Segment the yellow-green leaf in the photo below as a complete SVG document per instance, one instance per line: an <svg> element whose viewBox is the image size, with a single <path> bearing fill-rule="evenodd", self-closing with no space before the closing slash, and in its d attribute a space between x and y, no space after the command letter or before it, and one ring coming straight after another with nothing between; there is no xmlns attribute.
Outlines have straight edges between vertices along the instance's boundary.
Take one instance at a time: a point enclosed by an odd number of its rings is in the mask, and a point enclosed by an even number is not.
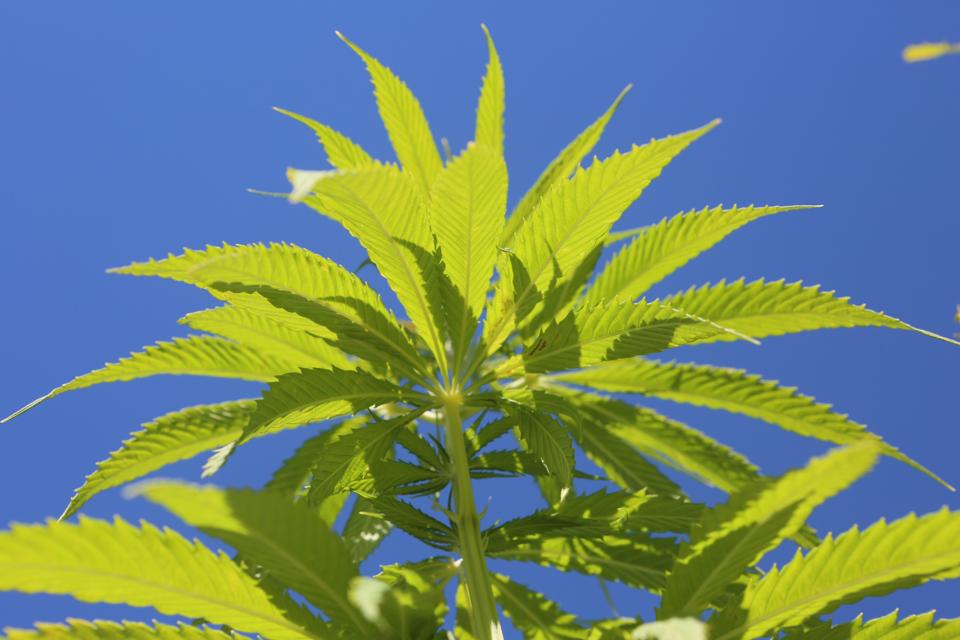
<svg viewBox="0 0 960 640"><path fill-rule="evenodd" d="M960 566L960 514L944 510L920 517L911 515L889 524L882 520L861 533L856 527L834 539L828 536L822 544L805 555L798 551L793 560L781 568L774 567L763 576L753 579L740 596L724 608L712 626L712 640L730 640L763 636L774 629L799 624L812 616L828 613L841 605L855 602L866 596L878 596L931 581L957 577Z"/></svg>
<svg viewBox="0 0 960 640"><path fill-rule="evenodd" d="M617 153L602 161L597 160L587 169L581 169L569 180L559 181L545 194L509 243L509 251L499 258L500 276L484 331L487 353L491 353L501 345L513 328L521 326L528 316L536 317L536 310L550 290L562 287L577 271L578 266L602 244L611 227L676 155L715 126L715 122L698 129L633 147L628 153Z"/></svg>
<svg viewBox="0 0 960 640"><path fill-rule="evenodd" d="M595 146L609 121L632 86L627 85L603 114L572 141L554 158L517 205L509 219L502 235L501 245L508 246L516 233L542 198L555 184L568 178Z"/></svg>
<svg viewBox="0 0 960 640"><path fill-rule="evenodd" d="M871 469L879 452L875 443L866 442L832 452L826 456L812 460L806 467L787 473L776 481L759 483L732 496L727 503L706 511L700 523L691 530L689 542L671 571L658 612L658 618L700 615L730 585L739 579L747 568L757 563L763 555L800 530L814 508L851 484Z"/></svg>
<svg viewBox="0 0 960 640"><path fill-rule="evenodd" d="M70 595L84 602L99 602L153 608L163 614L205 619L215 624L228 625L236 630L282 640L299 640L328 637L323 628L308 612L289 599L267 594L244 569L222 553L216 554L198 542L189 542L171 530L160 531L147 523L137 528L117 518L113 523L81 517L79 524L52 522L45 525L14 525L11 530L0 533L0 590Z"/></svg>
<svg viewBox="0 0 960 640"><path fill-rule="evenodd" d="M905 617L898 619L899 612L895 610L890 614L864 622L862 614L852 621L834 626L826 623L807 629L788 632L784 635L784 640L953 640L960 637L960 618L934 620L935 611Z"/></svg>
<svg viewBox="0 0 960 640"><path fill-rule="evenodd" d="M313 130L328 156L328 160L333 167L343 170L364 168L378 163L371 156L358 145L343 134L325 125L305 116L275 107L275 110L304 124Z"/></svg>
<svg viewBox="0 0 960 640"><path fill-rule="evenodd" d="M657 224L643 228L630 243L622 248L602 270L586 293L585 303L593 303L614 299L633 300L639 298L652 286L695 257L718 243L735 230L757 219L779 213L810 208L810 206L787 206L737 207L728 208L718 207L681 213L669 219L665 218Z"/></svg>
<svg viewBox="0 0 960 640"><path fill-rule="evenodd" d="M397 156L405 171L410 174L424 196L429 194L433 182L442 167L442 162L429 126L419 102L406 85L389 69L338 32L338 36L359 55L366 65L374 86L378 109Z"/></svg>
<svg viewBox="0 0 960 640"><path fill-rule="evenodd" d="M97 470L88 476L81 487L77 489L61 519L67 518L76 512L93 496L112 487L116 487L142 477L173 462L188 459L202 452L224 446L240 437L255 408L256 400L242 400L218 404L194 406L164 415L144 425L143 430L133 433L120 449L111 453L108 459L97 463Z"/></svg>
<svg viewBox="0 0 960 640"><path fill-rule="evenodd" d="M733 412L756 418L798 434L838 444L851 444L867 440L881 443L881 453L911 465L945 485L937 476L845 415L833 411L829 405L817 403L813 398L800 394L797 390L740 370L702 365L633 359L607 363L578 371L555 374L552 379L616 393L636 393L658 398Z"/></svg>
<svg viewBox="0 0 960 640"><path fill-rule="evenodd" d="M261 566L282 583L303 595L310 603L324 611L333 621L352 626L359 634L370 628L347 598L349 581L358 574L341 540L314 510L277 492L227 489L170 481L154 481L138 486L137 493L168 510L185 522L229 544L247 561Z"/></svg>
<svg viewBox="0 0 960 640"><path fill-rule="evenodd" d="M203 251L187 250L181 255L129 265L111 270L115 273L143 276L158 276L195 285L232 304L269 317L293 330L304 331L325 339L341 350L375 363L393 366L410 373L422 370L424 363L394 316L387 310L379 296L356 276L339 265L307 250L290 244L209 246Z"/></svg>
<svg viewBox="0 0 960 640"><path fill-rule="evenodd" d="M549 600L543 595L528 588L500 574L491 574L496 599L504 613L521 632L526 640L563 640L586 639L589 631L578 622L575 616L562 610L556 603Z"/></svg>
<svg viewBox="0 0 960 640"><path fill-rule="evenodd" d="M231 378L263 382L273 380L276 376L286 372L296 370L296 364L261 350L212 336L191 336L184 338L174 338L169 342L159 342L114 363L109 363L104 367L79 376L31 402L0 421L7 422L47 400L66 392L104 383L126 381L159 375L189 375Z"/></svg>
<svg viewBox="0 0 960 640"><path fill-rule="evenodd" d="M375 377L363 371L351 371L319 369L309 369L279 377L264 393L238 443L243 443L250 438L358 412L371 407L404 399L404 391L392 383Z"/></svg>
<svg viewBox="0 0 960 640"><path fill-rule="evenodd" d="M35 629L4 629L4 640L189 640L232 640L234 636L226 632L206 626L194 626L181 623L176 626L155 623L151 625L138 622L123 622L119 623L100 620L92 621L69 619L67 624L38 623Z"/></svg>
<svg viewBox="0 0 960 640"><path fill-rule="evenodd" d="M686 312L670 305L643 301L635 303L614 301L593 306L579 307L563 319L548 326L541 336L527 346L522 354L509 360L496 370L499 377L515 374L521 364L527 372L545 373L579 368L602 362L645 355L688 344L715 339L719 336L738 338L744 337L732 332L724 326Z"/></svg>
<svg viewBox="0 0 960 640"><path fill-rule="evenodd" d="M760 478L757 468L744 457L699 431L644 407L636 407L620 401L583 393L570 397L583 414L587 423L583 431L584 447L589 452L593 447L592 442L605 445L593 454L596 459L612 461L601 464L609 472L613 460L629 460L639 452L708 484L729 492L748 486ZM633 463L630 469L617 474L613 479L626 488L636 490L646 485L658 492L674 495L680 492L671 481L667 486L647 480L647 484L639 486L621 484L643 468Z"/></svg>
<svg viewBox="0 0 960 640"><path fill-rule="evenodd" d="M284 312L278 308L266 313L236 305L226 305L188 314L179 321L194 329L218 335L266 352L302 367L325 368L335 367L350 368L351 364L344 353L331 346L328 341L301 329L285 325L283 319L277 318Z"/></svg>
<svg viewBox="0 0 960 640"><path fill-rule="evenodd" d="M358 171L341 173L323 173L314 179L310 188L314 195L304 201L311 207L341 223L361 244L395 293L418 331L443 369L446 363L441 306L440 271L426 209L426 199L419 194L410 178L391 164ZM297 170L290 170L291 181L295 186L300 180Z"/></svg>
<svg viewBox="0 0 960 640"><path fill-rule="evenodd" d="M872 326L915 331L924 335L955 344L960 344L955 341L912 326L897 319L849 302L849 298L835 296L833 292L820 290L818 286L805 287L801 282L787 283L783 280L767 282L761 279L748 283L741 279L728 283L722 280L717 284L691 288L684 292L662 299L660 303L682 310L687 313L714 321L742 335L758 338L829 328L840 328ZM717 334L711 341L736 340L737 333Z"/></svg>
<svg viewBox="0 0 960 640"><path fill-rule="evenodd" d="M503 73L500 59L489 31L485 25L481 25L486 38L489 58L482 86L478 105L475 134L475 141L479 144L489 147L497 156L503 157L503 116L505 108L505 93ZM502 228L498 232L497 241L499 239Z"/></svg>
<svg viewBox="0 0 960 640"><path fill-rule="evenodd" d="M445 296L445 313L457 362L465 353L482 313L497 257L497 242L504 223L507 189L507 170L502 158L481 144L472 144L443 170L435 183L430 204L430 223L442 256L444 273L454 289Z"/></svg>

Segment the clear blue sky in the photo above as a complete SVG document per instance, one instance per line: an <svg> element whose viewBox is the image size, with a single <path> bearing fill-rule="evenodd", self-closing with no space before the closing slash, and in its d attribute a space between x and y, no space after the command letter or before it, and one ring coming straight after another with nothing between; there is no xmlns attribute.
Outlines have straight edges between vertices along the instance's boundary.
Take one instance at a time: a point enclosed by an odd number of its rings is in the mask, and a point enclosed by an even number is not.
<svg viewBox="0 0 960 640"><path fill-rule="evenodd" d="M628 81L636 85L600 144L599 154L723 117L725 124L685 153L625 216L621 226L643 225L680 210L712 204L823 203L825 208L758 221L671 278L658 294L721 277L783 277L821 284L927 329L950 335L960 290L956 259L960 225L960 57L907 66L898 57L903 45L919 40L960 39L960 5L951 1L749 2L488 2L469 10L442 3L166 1L158 2L5 0L0 6L0 285L0 414L70 378L151 342L184 332L175 319L211 302L189 286L105 275L105 268L209 242L293 241L351 266L361 261L357 244L310 210L247 194L245 188L285 189L284 167L325 168L323 152L305 129L269 110L273 104L306 113L343 130L379 157L391 157L362 64L332 33L338 28L391 66L418 94L435 131L458 149L468 141L485 53L479 23L489 24L505 63L508 98L506 133L513 202L558 149L599 113ZM686 351L691 360L746 367L833 403L959 486L958 437L960 349L904 332L843 330L767 340L761 349L741 344ZM59 514L74 488L139 423L184 405L257 394L248 384L167 378L101 387L65 395L0 429L0 523L37 521ZM884 461L869 477L815 513L812 523L823 532L960 503L960 499L901 464ZM771 475L799 464L825 447L742 418L660 405L664 410L739 448ZM0 626L76 617L151 618L151 612L77 603L68 598L0 594ZM592 581L504 563L496 567L544 589L576 613L596 616L610 613ZM217 478L220 483L259 484L306 431L280 435L243 451ZM960 585L927 585L895 598L908 614L935 608L960 617ZM86 514L171 521L149 506L113 491L91 501ZM535 495L485 483L479 491L497 514L514 513ZM649 600L618 590L615 595L622 613L649 612ZM399 535L376 558L423 553ZM844 610L883 614L896 606L885 598ZM164 472L196 479L197 460Z"/></svg>

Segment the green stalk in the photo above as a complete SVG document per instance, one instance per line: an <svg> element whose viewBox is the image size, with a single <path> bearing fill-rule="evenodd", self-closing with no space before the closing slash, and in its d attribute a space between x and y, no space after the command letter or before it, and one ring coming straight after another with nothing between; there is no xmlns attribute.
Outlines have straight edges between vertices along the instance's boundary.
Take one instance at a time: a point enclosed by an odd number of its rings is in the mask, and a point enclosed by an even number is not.
<svg viewBox="0 0 960 640"><path fill-rule="evenodd" d="M472 630L478 640L504 640L499 621L491 581L486 564L480 525L480 520L473 495L469 464L461 418L462 398L458 393L444 397L446 445L451 460L453 476L452 483L458 544L462 559L461 570L469 598Z"/></svg>

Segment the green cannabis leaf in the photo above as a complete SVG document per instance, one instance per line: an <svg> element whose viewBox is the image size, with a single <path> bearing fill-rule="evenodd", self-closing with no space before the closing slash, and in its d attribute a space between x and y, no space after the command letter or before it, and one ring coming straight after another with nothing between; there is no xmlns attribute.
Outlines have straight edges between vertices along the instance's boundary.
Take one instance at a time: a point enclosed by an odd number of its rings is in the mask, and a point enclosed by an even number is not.
<svg viewBox="0 0 960 640"><path fill-rule="evenodd" d="M630 87L557 155L509 214L503 129L505 88L501 59L485 26L488 60L477 107L474 140L443 160L419 101L394 72L344 36L370 73L379 112L398 162L377 160L341 132L305 116L277 109L315 132L332 169L289 169L290 199L335 221L358 240L400 304L393 310L355 272L291 243L210 246L114 269L113 273L164 278L199 287L217 302L179 320L201 334L159 343L67 382L13 413L5 422L68 390L159 375L230 377L260 385L259 397L188 407L149 421L95 467L57 521L0 531L0 590L71 595L80 600L146 607L183 620L179 625L74 620L3 632L11 640L224 640L255 636L279 640L370 638L502 640L501 614L524 638L550 640L805 638L956 638L959 621L917 616L841 621L825 618L842 605L925 582L960 577L960 514L945 510L820 538L807 524L813 510L868 472L883 455L949 484L853 419L786 385L738 369L649 357L677 347L765 338L828 328L878 327L905 330L957 344L820 288L781 280L719 281L658 298L645 298L652 287L747 223L811 206L707 206L624 232L612 229L652 182L719 121L585 162ZM159 506L232 551L233 556L150 525L72 517L99 493L143 478L172 463L206 453L205 477L229 464L237 448L286 429L314 429L258 491L150 479L127 490ZM642 404L647 397L740 414L839 447L779 477L767 477L745 456L702 432ZM617 617L586 621L532 588L487 568L490 559L577 573L657 595L656 620ZM477 508L476 482L524 476L535 480L544 501L530 513L502 521ZM397 529L421 541L438 555L404 559L370 572L365 559ZM729 494L716 506L692 501L681 475ZM760 571L769 553L784 544L796 547L795 557L783 567Z"/></svg>

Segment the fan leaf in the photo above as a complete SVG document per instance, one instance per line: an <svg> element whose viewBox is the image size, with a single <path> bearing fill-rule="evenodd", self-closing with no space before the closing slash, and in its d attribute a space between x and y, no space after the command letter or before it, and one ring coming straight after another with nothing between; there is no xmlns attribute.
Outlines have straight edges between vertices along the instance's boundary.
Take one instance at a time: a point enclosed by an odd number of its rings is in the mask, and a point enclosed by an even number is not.
<svg viewBox="0 0 960 640"><path fill-rule="evenodd" d="M265 382L273 380L277 375L296 369L296 365L265 352L224 339L208 336L190 336L185 338L174 338L169 342L159 342L114 363L75 378L31 402L0 421L0 424L9 421L42 403L65 392L105 383L127 381L159 375L189 375L231 378Z"/></svg>
<svg viewBox="0 0 960 640"><path fill-rule="evenodd" d="M519 436L520 443L524 450L538 457L543 463L550 475L555 476L564 488L571 487L574 465L574 453L571 438L565 426L546 413L516 405L508 408L518 420Z"/></svg>
<svg viewBox="0 0 960 640"><path fill-rule="evenodd" d="M365 64L373 83L378 110L396 154L405 171L410 174L424 196L429 194L433 181L442 168L442 162L429 126L419 102L409 89L392 71L338 32L338 36L359 55Z"/></svg>
<svg viewBox="0 0 960 640"><path fill-rule="evenodd" d="M0 590L71 595L79 600L153 608L164 614L206 619L213 623L228 625L237 630L285 640L330 637L322 624L288 598L268 594L237 564L221 553L216 555L198 542L189 542L171 530L160 531L146 523L139 529L117 518L113 523L82 518L78 524L52 522L45 525L14 525L11 530L0 533Z"/></svg>
<svg viewBox="0 0 960 640"><path fill-rule="evenodd" d="M661 590L666 582L666 573L673 561L673 555L665 550L662 545L644 544L635 536L623 537L613 535L593 538L565 537L551 537L547 535L518 543L514 546L489 552L489 557L504 560L529 562L566 572L573 572L618 582L631 586L652 590Z"/></svg>
<svg viewBox="0 0 960 640"><path fill-rule="evenodd" d="M785 640L947 640L960 636L960 619L943 619L935 620L933 611L898 619L898 610L887 615L864 622L861 615L851 622L831 626L828 622L800 632L789 632L784 636Z"/></svg>
<svg viewBox="0 0 960 640"><path fill-rule="evenodd" d="M358 575L356 567L349 558L341 540L315 512L303 504L293 502L280 493L227 489L169 481L156 481L142 484L136 492L166 509L188 524L229 544L246 560L261 566L279 581L303 595L308 601L329 615L333 621L350 625L360 633L370 627L347 598L349 581Z"/></svg>
<svg viewBox="0 0 960 640"><path fill-rule="evenodd" d="M632 86L627 85L603 114L572 141L551 161L532 187L523 197L514 210L507 223L501 238L501 245L509 246L515 234L546 193L557 183L567 179L588 155L598 141L609 121Z"/></svg>
<svg viewBox="0 0 960 640"><path fill-rule="evenodd" d="M306 331L330 340L340 349L369 361L397 367L406 372L420 372L425 365L394 316L386 308L377 294L357 277L339 265L307 250L290 244L211 246L202 251L186 250L182 255L130 265L110 270L115 273L143 276L156 276L194 284L231 303L265 315L275 315L275 319L295 330Z"/></svg>
<svg viewBox="0 0 960 640"><path fill-rule="evenodd" d="M604 364L584 370L553 375L551 379L617 393L636 393L677 402L724 410L756 418L798 434L838 444L852 444L866 440L880 443L882 453L906 463L945 484L942 480L921 465L844 415L834 412L829 405L817 403L813 398L800 394L797 390L740 370L702 365L635 359Z"/></svg>
<svg viewBox="0 0 960 640"><path fill-rule="evenodd" d="M142 640L232 640L235 636L229 633L208 627L191 626L182 623L176 626L155 623L153 626L137 622L126 622L118 623L100 620L92 621L69 619L67 624L38 623L35 629L16 629L8 628L4 630L4 640L127 640L136 638Z"/></svg>
<svg viewBox="0 0 960 640"><path fill-rule="evenodd" d="M483 80L477 111L475 134L475 141L479 144L488 147L498 156L502 158L503 154L503 116L505 108L505 93L503 71L500 59L489 31L485 25L481 25L485 35L488 49L488 62ZM498 241L503 232L501 228L496 239Z"/></svg>
<svg viewBox="0 0 960 640"><path fill-rule="evenodd" d="M283 320L240 306L227 305L188 314L179 321L194 329L218 335L267 353L303 368L350 368L351 364L343 353L329 344L326 340L310 333L284 324Z"/></svg>
<svg viewBox="0 0 960 640"><path fill-rule="evenodd" d="M332 440L315 460L311 470L314 479L309 489L308 500L312 503L317 503L326 498L340 492L347 491L352 484L370 473L372 467L387 456L402 429L422 412L412 412L386 421L369 421L365 424L360 424Z"/></svg>
<svg viewBox="0 0 960 640"><path fill-rule="evenodd" d="M354 563L358 564L367 558L382 542L391 531L393 525L387 520L369 515L375 508L369 501L363 498L357 498L344 526L342 535L350 556Z"/></svg>
<svg viewBox="0 0 960 640"><path fill-rule="evenodd" d="M791 562L779 569L775 567L763 576L750 582L740 598L725 607L716 619L711 637L715 640L762 636L774 628L796 625L812 616L828 613L841 605L855 602L866 596L877 596L933 580L955 577L960 569L960 514L944 510L920 517L911 515L890 524L880 521L862 532L854 528L836 538L829 537L805 556L799 550Z"/></svg>
<svg viewBox="0 0 960 640"><path fill-rule="evenodd" d="M759 218L779 213L812 208L805 206L716 207L682 213L641 230L630 243L621 249L602 270L588 291L584 301L591 303L617 299L632 300L639 298L652 286L700 254L718 243L735 230ZM619 240L624 236L614 236Z"/></svg>
<svg viewBox="0 0 960 640"><path fill-rule="evenodd" d="M105 460L97 463L97 469L85 479L84 484L77 490L60 519L65 519L78 511L89 499L105 490L133 481L167 465L228 444L240 436L255 408L255 400L241 400L219 404L194 406L164 415L143 426L143 430L136 432Z"/></svg>
<svg viewBox="0 0 960 640"><path fill-rule="evenodd" d="M299 191L313 192L311 197L302 196L307 205L343 225L360 243L394 292L441 367L445 369L446 357L441 331L443 325L440 307L440 271L426 209L427 197L419 193L410 177L391 164L350 172L302 172L292 169L287 172L294 187L293 200L301 199Z"/></svg>
<svg viewBox="0 0 960 640"><path fill-rule="evenodd" d="M507 246L511 250L501 256L498 266L501 276L495 291L484 330L484 338L488 354L497 350L515 327L521 327L528 316L537 317L536 309L552 290L560 288L578 271L578 266L601 244L614 223L676 155L713 127L714 123L699 129L648 143L623 154L617 153L602 161L596 161L587 169L581 169L569 180L558 181L542 198Z"/></svg>
<svg viewBox="0 0 960 640"><path fill-rule="evenodd" d="M425 543L442 550L449 550L456 546L456 535L451 528L405 501L390 497L378 497L367 501L371 508L368 513L374 516L378 515L396 527Z"/></svg>
<svg viewBox="0 0 960 640"><path fill-rule="evenodd" d="M491 574L496 598L504 613L522 633L525 640L559 640L586 639L589 631L578 623L575 616L562 610L558 605L541 594L513 581L501 574Z"/></svg>
<svg viewBox="0 0 960 640"><path fill-rule="evenodd" d="M286 494L296 499L300 497L310 480L312 468L332 443L352 432L368 420L366 416L359 415L346 420L309 438L300 445L294 453L281 464L274 472L264 488L273 492Z"/></svg>
<svg viewBox="0 0 960 640"><path fill-rule="evenodd" d="M705 285L662 299L662 303L682 310L689 314L707 318L743 335L760 338L820 329L874 326L913 331L959 345L956 341L911 326L899 320L859 305L851 304L847 297L836 297L833 292L821 291L818 286L805 287L799 282L754 280L750 284L741 279L730 283L722 281L713 285ZM736 333L717 335L711 341L735 339Z"/></svg>
<svg viewBox="0 0 960 640"><path fill-rule="evenodd" d="M328 126L302 115L276 107L274 109L278 112L300 122L313 130L327 155L329 163L335 168L344 170L365 168L377 164L375 160L357 144L341 133Z"/></svg>
<svg viewBox="0 0 960 640"><path fill-rule="evenodd" d="M879 452L875 444L867 442L833 452L810 462L806 467L788 473L776 481L759 483L733 495L725 504L706 511L700 523L691 531L689 541L671 572L658 613L660 619L684 616L697 616L752 566L787 537L798 532L815 507L847 487L871 469Z"/></svg>
<svg viewBox="0 0 960 640"><path fill-rule="evenodd" d="M405 399L405 391L392 383L382 380L362 371L346 371L335 369L309 369L282 376L269 386L257 404L256 410L238 443L242 443L254 437L358 412L374 406Z"/></svg>
<svg viewBox="0 0 960 640"><path fill-rule="evenodd" d="M552 323L538 338L526 347L523 353L510 359L494 372L499 377L506 377L517 371L521 365L528 373L546 373L584 367L597 363L650 354L679 346L718 339L721 335L725 338L743 338L742 334L733 333L727 327L664 304L642 301L637 303L621 302L603 303L599 305L579 307L560 321Z"/></svg>
<svg viewBox="0 0 960 640"><path fill-rule="evenodd" d="M626 445L605 423L588 421L581 429L574 431L574 438L588 458L601 469L613 483L629 491L638 491L648 488L660 495L671 496L682 496L683 492L678 485L668 478L653 464L637 452L635 448Z"/></svg>
<svg viewBox="0 0 960 640"><path fill-rule="evenodd" d="M618 451L628 444L633 449L696 478L701 481L729 492L737 490L759 479L757 468L744 457L697 430L642 407L636 407L623 402L583 393L571 396L581 411L589 418L590 428L584 430L609 443L604 449ZM651 484L651 488L659 492L664 491Z"/></svg>
<svg viewBox="0 0 960 640"><path fill-rule="evenodd" d="M434 185L430 208L430 222L442 256L444 271L454 290L448 293L445 308L456 362L460 361L466 351L482 313L497 257L497 242L503 226L507 192L507 173L503 158L480 144L472 144L443 170Z"/></svg>

